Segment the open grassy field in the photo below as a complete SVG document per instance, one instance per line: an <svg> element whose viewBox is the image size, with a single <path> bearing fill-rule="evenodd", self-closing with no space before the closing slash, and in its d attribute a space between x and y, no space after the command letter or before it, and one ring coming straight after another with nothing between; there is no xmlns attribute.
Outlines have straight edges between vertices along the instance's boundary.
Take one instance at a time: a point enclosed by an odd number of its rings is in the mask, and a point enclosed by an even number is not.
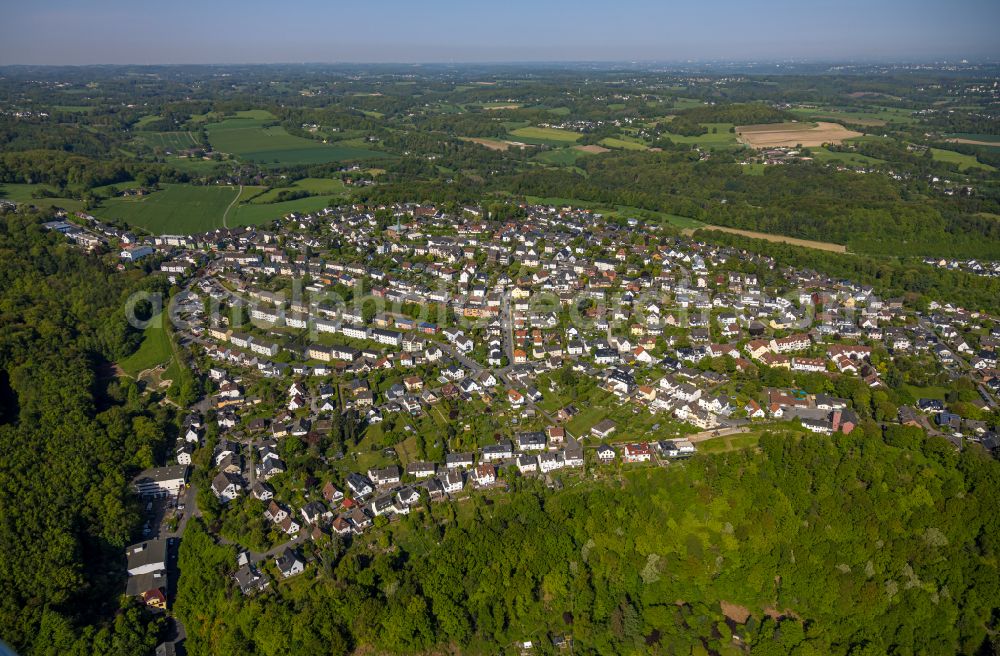
<svg viewBox="0 0 1000 656"><path fill-rule="evenodd" d="M155 316L144 332L143 339L137 351L117 364L129 376L136 378L140 372L165 363L172 358L173 354L168 331L163 325L165 318L162 314Z"/></svg>
<svg viewBox="0 0 1000 656"><path fill-rule="evenodd" d="M879 159L852 152L841 152L831 151L825 148L813 148L811 152L814 159L820 162L824 162L841 163L847 165L870 166L885 164L884 160Z"/></svg>
<svg viewBox="0 0 1000 656"><path fill-rule="evenodd" d="M198 186L179 184L166 184L163 189L141 198L114 198L106 200L91 213L100 218L124 220L131 225L137 226L156 234L188 234L206 231L223 225L222 219L226 209L236 196L237 189L230 186Z"/></svg>
<svg viewBox="0 0 1000 656"><path fill-rule="evenodd" d="M273 203L280 193L284 191L305 191L316 194L333 194L338 195L346 193L346 187L342 181L335 179L311 178L305 178L296 181L288 187L274 188L266 191L249 199L252 204Z"/></svg>
<svg viewBox="0 0 1000 656"><path fill-rule="evenodd" d="M739 146L736 135L729 130L734 127L732 123L705 123L701 125L708 130L707 134L692 136L680 135L668 132L665 136L675 143L692 145L707 149L722 149L735 148Z"/></svg>
<svg viewBox="0 0 1000 656"><path fill-rule="evenodd" d="M577 133L561 129L530 126L513 129L510 134L518 140L529 143L556 145L563 145L574 142L580 139L581 135Z"/></svg>
<svg viewBox="0 0 1000 656"><path fill-rule="evenodd" d="M138 132L132 141L141 143L153 148L161 148L165 150L177 151L193 147L198 145L197 141L193 138L189 132Z"/></svg>
<svg viewBox="0 0 1000 656"><path fill-rule="evenodd" d="M824 120L839 121L873 127L883 126L890 122L901 123L913 123L915 120L910 110L890 107L855 107L823 106L821 107L799 107L788 110L805 120Z"/></svg>
<svg viewBox="0 0 1000 656"><path fill-rule="evenodd" d="M648 150L648 146L635 140L619 138L609 137L601 140L600 145L613 149L638 150Z"/></svg>
<svg viewBox="0 0 1000 656"><path fill-rule="evenodd" d="M197 175L202 175L210 173L224 163L209 159L182 157L167 157L166 164L178 170ZM232 164L230 161L229 165L231 168Z"/></svg>
<svg viewBox="0 0 1000 656"><path fill-rule="evenodd" d="M237 117L214 123L209 123L206 127L212 147L219 151L232 154L242 159L251 160L264 164L270 163L288 165L386 158L388 154L343 144L324 144L320 142L291 135L281 126L265 126L269 119L252 117Z"/></svg>
<svg viewBox="0 0 1000 656"><path fill-rule="evenodd" d="M956 164L961 171L975 168L991 172L995 172L996 168L979 162L975 157L949 150L930 148L934 159L939 161Z"/></svg>
<svg viewBox="0 0 1000 656"><path fill-rule="evenodd" d="M56 191L45 185L33 184L0 183L0 199L12 201L18 203L28 203L44 208L52 206L59 207L72 211L77 211L83 209L83 202L75 199L55 197L49 198L33 198L32 194L36 191L41 190Z"/></svg>
<svg viewBox="0 0 1000 656"><path fill-rule="evenodd" d="M862 133L849 130L839 124L826 122L818 122L814 125L807 123L783 123L740 126L736 128L736 133L742 142L754 148L791 147L801 146L806 147L820 146L827 143L840 143L845 139L862 136Z"/></svg>
<svg viewBox="0 0 1000 656"><path fill-rule="evenodd" d="M135 128L140 130L145 128L149 124L159 120L163 117L156 115L149 115L141 118L134 124Z"/></svg>
<svg viewBox="0 0 1000 656"><path fill-rule="evenodd" d="M580 157L587 156L588 152L580 150L579 147L571 147L543 151L535 155L534 159L549 164L559 166L573 166Z"/></svg>

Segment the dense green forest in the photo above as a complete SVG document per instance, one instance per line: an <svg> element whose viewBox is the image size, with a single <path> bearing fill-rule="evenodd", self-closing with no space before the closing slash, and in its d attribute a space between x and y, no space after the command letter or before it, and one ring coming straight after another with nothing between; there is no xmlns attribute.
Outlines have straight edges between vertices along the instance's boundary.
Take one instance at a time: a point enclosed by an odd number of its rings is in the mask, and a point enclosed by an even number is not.
<svg viewBox="0 0 1000 656"><path fill-rule="evenodd" d="M918 186L904 186L884 176L863 176L848 172L836 172L806 164L770 167L760 176L746 176L737 163L720 158L700 162L688 152L656 153L626 152L585 160L580 164L584 174L566 170L539 171L515 177L510 186L513 192L526 195L563 197L670 212L715 224L843 244L857 252L885 255L927 255L1000 258L1000 220L973 214L977 211L993 212L997 204L932 197Z"/></svg>
<svg viewBox="0 0 1000 656"><path fill-rule="evenodd" d="M783 265L814 270L833 276L872 286L878 294L889 297L902 296L916 306L925 307L930 300L953 303L969 309L978 309L994 313L1000 312L1000 280L959 271L932 267L921 263L858 255L845 255L714 231L700 230L693 236L714 243L728 245L771 256ZM776 275L761 263L747 262L744 266L761 276L761 280L772 280Z"/></svg>
<svg viewBox="0 0 1000 656"><path fill-rule="evenodd" d="M668 125L669 131L673 133L688 136L701 135L707 133L707 129L701 123L732 123L736 125L745 125L775 123L793 119L794 115L773 108L764 104L740 104L709 105L687 109L678 112Z"/></svg>
<svg viewBox="0 0 1000 656"><path fill-rule="evenodd" d="M23 654L112 654L130 656L152 650L160 626L133 603L119 602L125 583L123 549L138 533L138 503L129 486L131 474L155 463L177 431L173 410L142 397L132 382L115 383L108 364L135 350L141 334L128 327L123 310L125 297L141 286L156 285L155 279L114 274L100 261L81 254L60 235L42 230L40 215L7 213L0 217L0 497L0 635Z"/></svg>
<svg viewBox="0 0 1000 656"><path fill-rule="evenodd" d="M370 543L309 547L317 563L301 578L277 584L279 590L248 600L233 590L234 550L216 544L200 525L190 526L180 551L181 580L177 610L188 628L191 654L347 653L362 643L393 653L425 652L444 645L472 653L502 649L518 640L532 639L547 654L550 634L572 634L575 654L740 653L729 637L738 634L754 654L987 654L1000 616L1000 526L990 509L1000 504L1000 465L978 448L958 453L946 442L910 428L879 429L873 425L846 437L802 437L778 433L763 436L759 449L696 457L684 465L629 472L620 483L579 485L556 493L519 478L511 495L493 502L477 496L472 511L457 519L452 504L436 504L385 529ZM747 623L724 622L721 601L740 606L751 614Z"/></svg>

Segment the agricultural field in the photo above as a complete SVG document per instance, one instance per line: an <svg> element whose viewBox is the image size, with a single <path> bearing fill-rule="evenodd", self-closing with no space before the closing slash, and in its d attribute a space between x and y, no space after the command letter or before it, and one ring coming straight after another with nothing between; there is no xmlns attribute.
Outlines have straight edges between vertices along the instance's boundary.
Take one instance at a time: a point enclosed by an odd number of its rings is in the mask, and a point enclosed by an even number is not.
<svg viewBox="0 0 1000 656"><path fill-rule="evenodd" d="M571 147L575 150L586 153L591 154L599 154L609 152L609 149L595 144L588 145L579 145Z"/></svg>
<svg viewBox="0 0 1000 656"><path fill-rule="evenodd" d="M740 126L736 128L736 133L742 142L754 148L793 147L809 147L820 146L827 143L840 144L843 140L862 136L862 134L848 129L837 123L819 122L814 124L802 123L789 123Z"/></svg>
<svg viewBox="0 0 1000 656"><path fill-rule="evenodd" d="M974 156L964 154L949 150L930 148L934 159L939 161L956 164L961 171L966 171L970 169L978 169L990 172L994 172L998 169L989 165L980 163Z"/></svg>
<svg viewBox="0 0 1000 656"><path fill-rule="evenodd" d="M261 204L274 203L281 192L304 191L315 194L329 194L340 195L346 193L346 188L342 180L317 178L305 178L296 181L287 187L273 188L249 199L251 204Z"/></svg>
<svg viewBox="0 0 1000 656"><path fill-rule="evenodd" d="M565 145L576 141L580 139L581 135L571 131L554 128L550 128L530 126L516 128L510 132L511 136L522 142L528 143L554 145Z"/></svg>
<svg viewBox="0 0 1000 656"><path fill-rule="evenodd" d="M281 126L266 126L268 119L259 117L259 112L254 117L242 116L227 119L217 123L209 123L206 127L212 147L216 150L234 155L239 158L266 164L284 165L313 164L329 162L384 158L390 155L368 149L341 144L329 144L291 135Z"/></svg>
<svg viewBox="0 0 1000 656"><path fill-rule="evenodd" d="M879 127L892 123L912 123L916 121L911 110L887 107L869 107L863 108L830 106L832 107L799 107L788 110L803 120L824 120L845 122L864 126Z"/></svg>
<svg viewBox="0 0 1000 656"><path fill-rule="evenodd" d="M189 132L144 132L138 132L131 142L140 143L152 148L159 148L172 151L182 150L194 147L200 145Z"/></svg>
<svg viewBox="0 0 1000 656"><path fill-rule="evenodd" d="M210 174L219 166L225 163L211 159L185 157L171 157L166 159L166 164L180 171L195 175L205 175Z"/></svg>
<svg viewBox="0 0 1000 656"><path fill-rule="evenodd" d="M100 219L119 219L155 234L188 234L202 232L223 226L223 217L227 208L237 196L237 189L231 186L198 186L179 184L165 184L162 189L147 196L136 198L114 198L105 200L91 212Z"/></svg>
<svg viewBox="0 0 1000 656"><path fill-rule="evenodd" d="M1000 148L1000 135L981 134L969 133L953 133L946 136L946 141L974 145L979 145Z"/></svg>
<svg viewBox="0 0 1000 656"><path fill-rule="evenodd" d="M729 130L734 127L732 123L703 123L702 126L709 130L706 134L694 136L688 136L669 133L662 135L677 144L688 144L707 149L719 149L736 148L740 145L734 133Z"/></svg>
<svg viewBox="0 0 1000 656"><path fill-rule="evenodd" d="M611 149L638 150L648 150L648 146L636 140L625 138L619 138L610 137L600 140L601 145Z"/></svg>

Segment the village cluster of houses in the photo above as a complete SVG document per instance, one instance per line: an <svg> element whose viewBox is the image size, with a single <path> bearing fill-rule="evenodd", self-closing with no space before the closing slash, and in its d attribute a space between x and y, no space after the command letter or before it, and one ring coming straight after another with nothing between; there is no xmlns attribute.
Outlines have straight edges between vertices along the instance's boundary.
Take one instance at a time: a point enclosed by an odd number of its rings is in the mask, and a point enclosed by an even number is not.
<svg viewBox="0 0 1000 656"><path fill-rule="evenodd" d="M398 205L391 208L398 223L379 234L372 207L329 208L313 215L288 217L275 231L245 228L174 240L172 249L208 244L215 250L217 266L196 282L196 288L218 301L246 300L253 325L244 329L208 322L192 331L206 340L206 353L222 365L237 365L267 376L344 376L362 379L373 370L442 365L446 381L408 380L379 398L361 385L349 400L377 422L386 411L418 412L442 397L488 395L500 382L490 369L505 367L509 378L521 383L500 392L499 399L530 410L536 377L568 362L618 397L706 430L725 424L743 404L711 392L726 380L692 367L705 358L731 357L739 372L760 366L786 368L793 372L858 376L874 388L883 384L870 358L875 347L902 354L929 353L947 367L968 355L986 390L995 385L997 328L981 340L975 353L958 338L958 329L986 319L946 305L932 305L932 313L918 319L899 299L882 299L869 287L804 271L783 269L786 288L766 288L755 275L729 269L728 263L752 258L777 269L774 260L728 248L657 237L655 225L638 232L638 221L622 226L582 209L528 206L529 219L515 223L488 222L479 208L465 208L464 218L447 215L430 206ZM473 326L441 325L389 310L368 318L357 308L265 290L259 283L276 275L305 280L306 295L362 283L392 307L439 305L478 323ZM306 230L318 223L325 226L326 239L353 246L362 257L355 261L326 260L321 255L329 242ZM273 328L290 328L336 339L300 346L281 339ZM583 323L566 323L559 313L583 300ZM470 371L450 355L477 357L481 367ZM532 299L548 293L556 305L541 310ZM533 272L519 276L508 273L515 264ZM640 385L649 371L662 377ZM278 353L290 353L290 362L276 362ZM307 249L321 256L307 259L299 253ZM380 267L366 263L377 256ZM765 404L765 416L776 416Z"/></svg>

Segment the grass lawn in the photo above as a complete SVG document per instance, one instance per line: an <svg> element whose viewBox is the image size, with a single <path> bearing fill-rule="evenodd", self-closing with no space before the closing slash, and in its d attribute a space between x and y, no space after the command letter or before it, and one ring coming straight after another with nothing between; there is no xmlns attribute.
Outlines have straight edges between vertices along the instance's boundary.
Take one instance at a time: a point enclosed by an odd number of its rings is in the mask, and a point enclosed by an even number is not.
<svg viewBox="0 0 1000 656"><path fill-rule="evenodd" d="M188 234L206 231L223 225L222 219L226 209L236 196L236 188L229 186L199 186L180 184L166 184L162 190L140 198L114 198L103 201L100 207L93 210L95 216L106 219L121 219L132 225L140 227L154 234Z"/></svg>
<svg viewBox="0 0 1000 656"><path fill-rule="evenodd" d="M121 368L125 373L134 378L142 371L164 363L173 358L169 333L161 323L166 319L161 314L156 316L143 333L143 339L138 350L118 363Z"/></svg>
<svg viewBox="0 0 1000 656"><path fill-rule="evenodd" d="M268 120L256 114L252 116L241 116L206 125L213 149L234 155L240 158L266 164L270 163L286 165L322 163L326 162L371 159L391 157L391 155L343 143L334 145L291 135L281 126L264 127Z"/></svg>
<svg viewBox="0 0 1000 656"><path fill-rule="evenodd" d="M587 437L592 427L608 416L609 410L605 406L596 404L589 404L584 408L566 424L567 430L575 437Z"/></svg>
<svg viewBox="0 0 1000 656"><path fill-rule="evenodd" d="M528 126L515 129L510 132L512 139L523 142L530 143L556 145L563 145L574 142L580 139L581 135L571 131L554 128L548 128L532 126Z"/></svg>
<svg viewBox="0 0 1000 656"><path fill-rule="evenodd" d="M942 387L933 386L931 387L919 387L908 384L904 384L903 387L912 394L915 399L924 398L936 399L939 400L944 401L948 390Z"/></svg>
<svg viewBox="0 0 1000 656"><path fill-rule="evenodd" d="M932 155L935 160L957 164L960 171L965 171L972 168L976 168L991 172L996 172L996 168L979 162L975 157L949 150L931 148Z"/></svg>

